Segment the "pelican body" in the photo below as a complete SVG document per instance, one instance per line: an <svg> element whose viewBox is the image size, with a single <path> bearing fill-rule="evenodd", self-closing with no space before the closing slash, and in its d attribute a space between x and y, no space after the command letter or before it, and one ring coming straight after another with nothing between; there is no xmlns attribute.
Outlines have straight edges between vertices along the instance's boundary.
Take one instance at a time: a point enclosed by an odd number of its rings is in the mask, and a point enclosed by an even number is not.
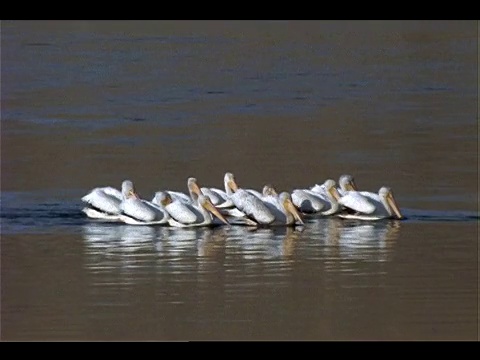
<svg viewBox="0 0 480 360"><path fill-rule="evenodd" d="M292 199L294 204L302 213L311 214L331 215L335 213L339 210L337 202L338 195L342 196L349 191L356 191L356 186L353 177L350 175L342 175L339 179L339 186L336 190L336 194L333 193L332 186L336 186L334 180L330 179L327 180L321 185L316 184L309 189L295 189L292 193Z"/></svg>
<svg viewBox="0 0 480 360"><path fill-rule="evenodd" d="M296 221L303 225L303 221L298 211L293 204L289 193L283 193L276 198L274 193L265 195L274 197L269 201L263 201L259 197L244 189L238 187L232 173L225 173L225 182L227 186L227 193L237 209L244 214L245 223L249 225L260 226L266 226L277 225L290 226L295 225Z"/></svg>
<svg viewBox="0 0 480 360"><path fill-rule="evenodd" d="M122 210L121 205L124 200L133 197L137 197L137 196L134 190L133 183L129 180L124 180L122 183L122 190L120 191L112 187L98 187L93 189L87 194L80 199L85 203L88 205L81 210L90 218L108 220L119 220Z"/></svg>
<svg viewBox="0 0 480 360"><path fill-rule="evenodd" d="M379 193L351 191L348 192L338 200L339 204L345 207L347 211L338 214L338 216L347 219L370 220L376 220L390 218L402 219L403 217L391 190L389 187L383 186L385 187L380 188Z"/></svg>
<svg viewBox="0 0 480 360"><path fill-rule="evenodd" d="M185 203L177 199L173 199L168 192L162 192L159 200L165 210L169 216L168 222L170 226L177 227L189 227L208 226L215 225L213 219L212 214L225 224L229 225L229 222L225 218L212 203L208 197L202 194L198 195L195 205L191 204Z"/></svg>
<svg viewBox="0 0 480 360"><path fill-rule="evenodd" d="M327 179L322 185L315 185L315 187L311 189L297 189L292 192L292 199L294 204L302 213L311 214L318 214L326 216L336 214L340 209L338 202L339 197L340 199L339 191L336 187L335 181L331 179Z"/></svg>
<svg viewBox="0 0 480 360"><path fill-rule="evenodd" d="M122 213L120 216L120 220L131 225L168 225L169 215L167 211L163 207L159 199L161 194L156 193L154 198L150 201L134 197L126 199L121 203Z"/></svg>

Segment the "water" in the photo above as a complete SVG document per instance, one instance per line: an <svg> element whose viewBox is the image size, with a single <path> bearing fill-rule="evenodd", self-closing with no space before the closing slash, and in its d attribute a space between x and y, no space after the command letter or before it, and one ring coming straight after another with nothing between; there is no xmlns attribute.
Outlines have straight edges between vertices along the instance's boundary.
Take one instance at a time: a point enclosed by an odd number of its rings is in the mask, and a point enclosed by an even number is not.
<svg viewBox="0 0 480 360"><path fill-rule="evenodd" d="M477 21L336 22L332 21L200 22L2 21L1 216L1 340L478 340L478 218ZM186 178L194 175L202 186L221 187L225 171L233 172L241 186L259 189L268 182L283 190L306 187L348 173L353 175L359 188L376 192L384 184L392 188L406 220L369 223L307 216L304 228L253 229L235 226L210 229L177 229L106 224L84 218L80 198L94 186L120 186L122 179L131 178L142 196L149 198L159 189L186 190Z"/></svg>

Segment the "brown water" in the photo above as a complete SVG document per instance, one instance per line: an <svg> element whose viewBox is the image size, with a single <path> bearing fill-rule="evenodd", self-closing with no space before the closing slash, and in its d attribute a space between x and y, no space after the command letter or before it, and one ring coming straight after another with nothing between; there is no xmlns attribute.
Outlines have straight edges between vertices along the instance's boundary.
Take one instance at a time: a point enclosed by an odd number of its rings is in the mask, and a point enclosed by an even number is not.
<svg viewBox="0 0 480 360"><path fill-rule="evenodd" d="M478 340L478 57L478 23L474 21L325 21L205 22L41 21L35 22L1 21L1 340L9 340L392 340ZM145 198L162 189L186 190L186 178L195 175L201 185L221 187L225 171L233 172L241 186L260 189L267 182L282 190L306 187L346 173L352 174L360 188L376 192L383 184L392 187L406 220L370 223L310 217L302 229L261 229L254 231L241 227L191 230L104 224L89 220L82 214L80 198L94 186L118 186L129 177Z"/></svg>

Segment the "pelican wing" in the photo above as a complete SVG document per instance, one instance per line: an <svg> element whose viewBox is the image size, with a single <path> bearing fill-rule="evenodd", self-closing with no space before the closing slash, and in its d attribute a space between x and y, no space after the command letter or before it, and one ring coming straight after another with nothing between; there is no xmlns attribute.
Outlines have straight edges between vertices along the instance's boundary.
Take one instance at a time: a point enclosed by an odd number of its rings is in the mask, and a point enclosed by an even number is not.
<svg viewBox="0 0 480 360"><path fill-rule="evenodd" d="M94 209L89 207L86 207L81 210L90 218L106 220L113 221L119 220L120 215L119 214L111 215L113 214L108 214L105 212Z"/></svg>
<svg viewBox="0 0 480 360"><path fill-rule="evenodd" d="M210 200L215 206L225 201L225 198L221 196L221 195L209 188L203 187L202 186L201 191L204 195L209 197Z"/></svg>
<svg viewBox="0 0 480 360"><path fill-rule="evenodd" d="M213 204L218 208L229 208L234 206L233 202L230 200L226 192L216 188L210 188L209 191L213 194L206 193L202 187L202 192L209 197ZM218 198L219 203L214 203L212 196Z"/></svg>
<svg viewBox="0 0 480 360"><path fill-rule="evenodd" d="M268 208L259 198L243 189L239 189L233 194L230 197L236 208L246 214L246 216L257 222L261 224L268 224L272 223L275 219L275 217Z"/></svg>
<svg viewBox="0 0 480 360"><path fill-rule="evenodd" d="M120 206L121 200L113 196L107 194L99 188L96 188L86 195L80 200L91 205L95 208L109 214L119 214L121 211Z"/></svg>
<svg viewBox="0 0 480 360"><path fill-rule="evenodd" d="M192 200L189 195L186 194L181 192L173 191L168 191L168 192L172 198L172 199L181 201L182 202L187 204L191 204L193 203Z"/></svg>
<svg viewBox="0 0 480 360"><path fill-rule="evenodd" d="M192 207L180 201L174 201L165 207L165 209L168 213L172 219L179 223L184 224L192 224L199 221L198 214L194 211Z"/></svg>
<svg viewBox="0 0 480 360"><path fill-rule="evenodd" d="M263 194L256 190L252 189L247 189L246 191L251 194L257 197L257 198L262 199L263 195Z"/></svg>
<svg viewBox="0 0 480 360"><path fill-rule="evenodd" d="M105 187L101 190L106 194L114 197L121 201L123 200L123 196L121 192L117 189L112 187Z"/></svg>
<svg viewBox="0 0 480 360"><path fill-rule="evenodd" d="M270 210L271 208L271 207L267 205L269 204L273 205L275 208L279 209L280 207L278 199L278 196L272 195L265 195L267 196L262 196L261 199L267 206Z"/></svg>
<svg viewBox="0 0 480 360"><path fill-rule="evenodd" d="M323 184L320 185L316 184L314 186L310 188L310 190L316 193L323 194L327 193L326 192L325 185Z"/></svg>
<svg viewBox="0 0 480 360"><path fill-rule="evenodd" d="M285 213L281 208L280 204L276 198L270 196L270 200L269 198L268 201L264 201L264 202L266 206L270 211L272 213L276 220L285 221L286 217Z"/></svg>
<svg viewBox="0 0 480 360"><path fill-rule="evenodd" d="M134 198L124 200L121 204L121 207L123 214L131 217L137 220L146 222L150 222L155 220L159 211L152 207L148 205L143 201L139 199Z"/></svg>
<svg viewBox="0 0 480 360"><path fill-rule="evenodd" d="M339 204L356 211L366 214L370 214L374 212L376 208L374 204L372 203L370 199L356 191L349 191L343 196L338 200Z"/></svg>
<svg viewBox="0 0 480 360"><path fill-rule="evenodd" d="M325 203L319 198L319 194L312 193L312 191L299 189L297 189L292 192L291 198L295 206L303 212L310 213L321 211L325 207Z"/></svg>

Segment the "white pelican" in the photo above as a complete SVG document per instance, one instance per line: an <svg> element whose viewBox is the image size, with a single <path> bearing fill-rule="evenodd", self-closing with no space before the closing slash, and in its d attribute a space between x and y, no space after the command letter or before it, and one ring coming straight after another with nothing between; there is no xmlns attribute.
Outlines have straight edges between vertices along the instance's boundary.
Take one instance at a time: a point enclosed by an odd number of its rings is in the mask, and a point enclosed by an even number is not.
<svg viewBox="0 0 480 360"><path fill-rule="evenodd" d="M225 175L224 180L226 188L226 192L235 207L233 215L229 210L228 215L233 216L240 217L251 220L252 225L262 224L265 225L272 223L275 219L274 215L270 211L260 198L244 189L238 187L235 181L233 173L227 172Z"/></svg>
<svg viewBox="0 0 480 360"><path fill-rule="evenodd" d="M227 193L237 209L244 213L246 224L251 225L281 225L285 226L294 225L296 221L303 225L303 221L298 211L293 204L289 193L283 193L279 195L276 201L270 202L265 202L245 189L239 188L235 181L233 174L226 172L225 177L227 188Z"/></svg>
<svg viewBox="0 0 480 360"><path fill-rule="evenodd" d="M172 199L171 195L167 192L162 192L160 202L168 213L170 218L169 218L168 222L170 226L179 227L190 227L214 225L212 214L229 226L229 222L225 218L212 203L208 197L202 194L198 195L197 201L197 205L188 204L176 199Z"/></svg>
<svg viewBox="0 0 480 360"><path fill-rule="evenodd" d="M349 219L370 220L376 220L388 218L393 218L394 214L398 219L402 219L403 217L393 195L392 190L388 187L385 186L380 188L378 194L364 191L360 192L356 191L349 191L337 201L347 209L347 213L338 214L340 217Z"/></svg>
<svg viewBox="0 0 480 360"><path fill-rule="evenodd" d="M126 198L120 205L122 212L119 219L128 224L135 225L167 225L169 218L168 212L161 205L159 192L158 191L151 202L139 198L138 196Z"/></svg>
<svg viewBox="0 0 480 360"><path fill-rule="evenodd" d="M335 181L331 179L327 179L322 185L316 185L321 191L316 191L304 189L305 190L297 189L292 194L292 199L295 206L300 209L301 212L318 214L326 216L335 214L340 211L338 200L340 198L339 191L336 187Z"/></svg>
<svg viewBox="0 0 480 360"><path fill-rule="evenodd" d="M340 191L336 186L335 180L328 179L321 185L316 185L310 189L297 189L292 192L292 199L295 206L303 213L309 214L332 215L338 212L340 208L338 201L340 197ZM347 191L352 188L346 177L342 182L341 188L346 189L343 191Z"/></svg>
<svg viewBox="0 0 480 360"><path fill-rule="evenodd" d="M317 213L321 211L325 206L325 202L320 198L320 193L315 193L308 189L294 189L291 196L293 203L302 213L311 214Z"/></svg>
<svg viewBox="0 0 480 360"><path fill-rule="evenodd" d="M133 183L129 180L124 180L122 183L122 190L120 191L112 187L98 187L93 189L86 195L81 198L81 200L89 205L81 210L90 218L110 220L119 220L119 217L122 211L121 204L124 199L137 196L134 190Z"/></svg>
<svg viewBox="0 0 480 360"><path fill-rule="evenodd" d="M294 205L292 201L291 195L287 192L282 192L277 196L273 195L269 195L270 198L265 200L264 202L275 217L275 221L268 225L281 225L294 226L297 222L302 225L304 224L303 220L300 214Z"/></svg>

